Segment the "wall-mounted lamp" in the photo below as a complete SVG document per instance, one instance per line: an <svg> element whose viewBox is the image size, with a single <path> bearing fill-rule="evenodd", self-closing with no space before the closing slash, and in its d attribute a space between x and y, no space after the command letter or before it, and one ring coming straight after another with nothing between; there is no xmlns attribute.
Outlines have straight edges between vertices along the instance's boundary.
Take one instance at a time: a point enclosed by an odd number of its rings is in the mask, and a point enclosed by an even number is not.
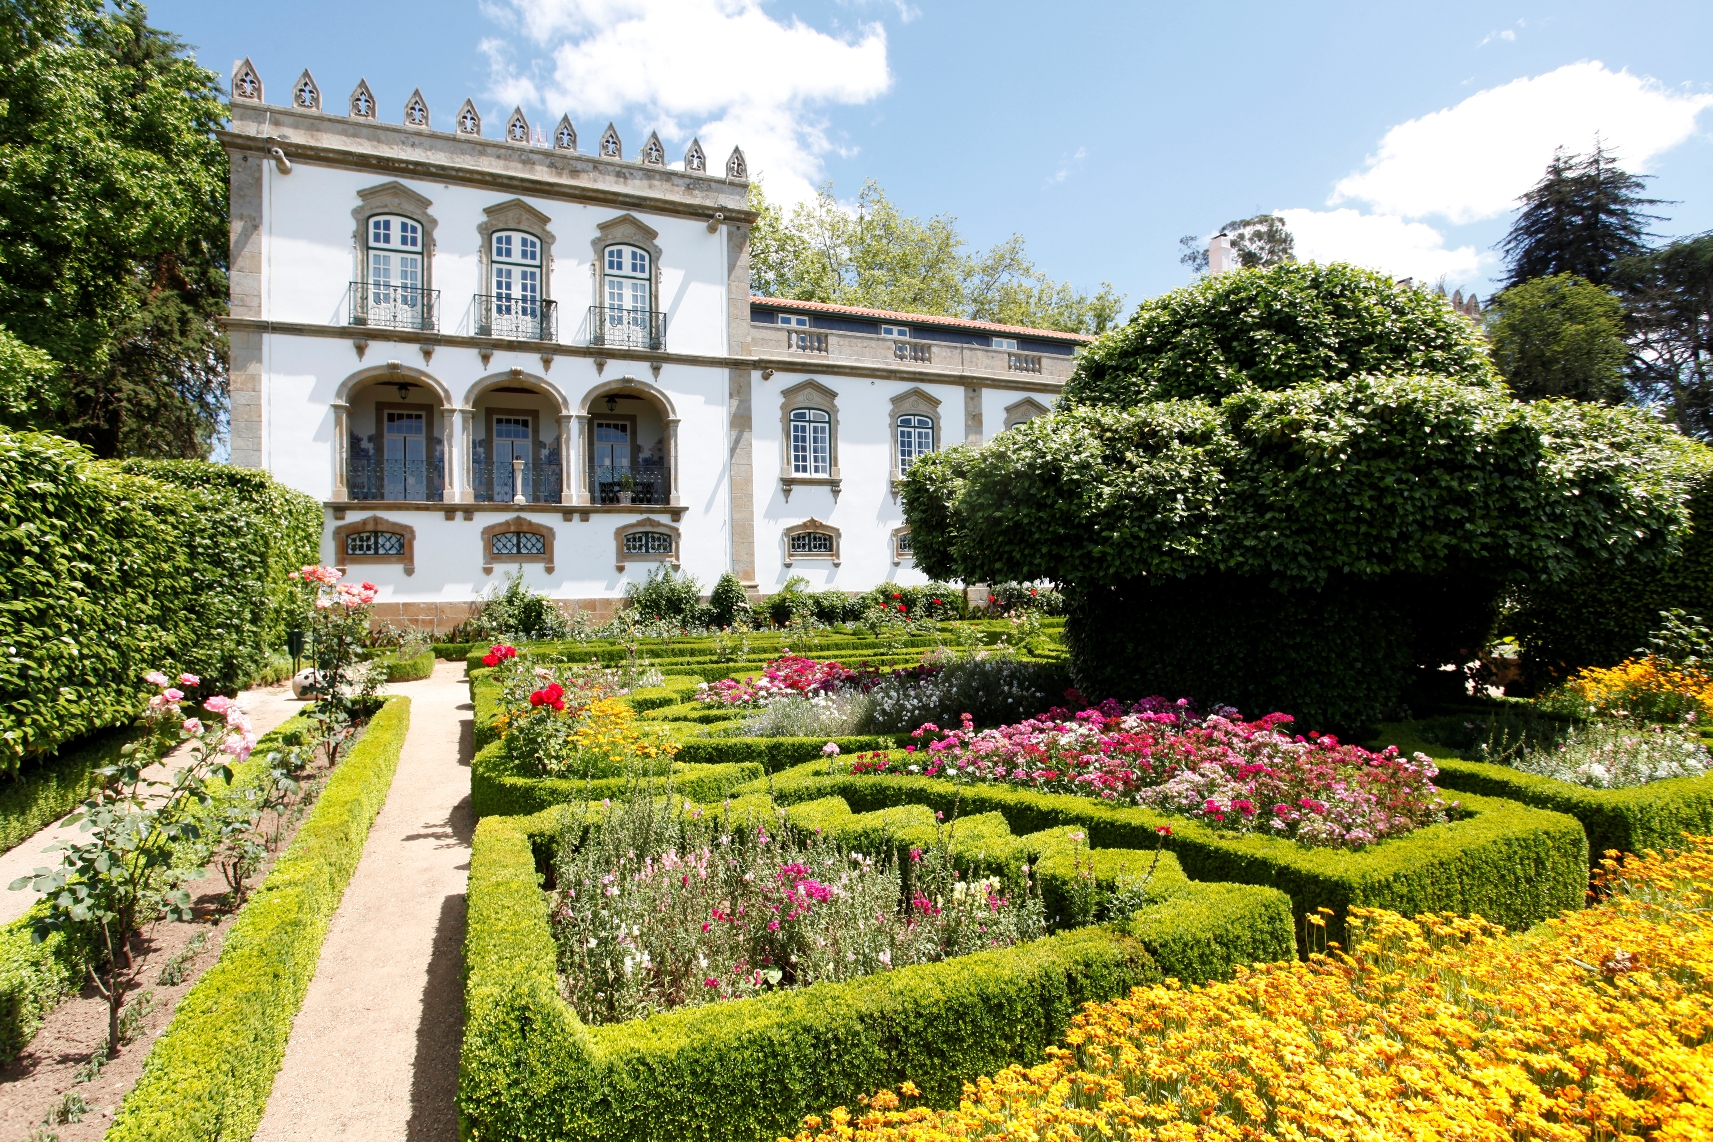
<svg viewBox="0 0 1713 1142"><path fill-rule="evenodd" d="M617 402L615 397L609 395L606 399L607 410L611 413L616 412Z"/></svg>
<svg viewBox="0 0 1713 1142"><path fill-rule="evenodd" d="M401 381L396 385L399 395L400 402L407 399L409 390L413 386L408 382Z"/></svg>

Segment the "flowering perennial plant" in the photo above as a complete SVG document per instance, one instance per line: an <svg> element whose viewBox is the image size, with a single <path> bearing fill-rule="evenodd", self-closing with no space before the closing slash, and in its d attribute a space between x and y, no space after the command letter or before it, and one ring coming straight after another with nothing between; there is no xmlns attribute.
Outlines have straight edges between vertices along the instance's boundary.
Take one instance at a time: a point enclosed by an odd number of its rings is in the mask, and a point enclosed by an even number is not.
<svg viewBox="0 0 1713 1142"><path fill-rule="evenodd" d="M697 686L696 700L708 706L738 709L760 709L779 698L792 695L830 694L864 677L862 672L851 670L836 662L786 655L768 662L759 678L752 675L741 681L726 679Z"/></svg>
<svg viewBox="0 0 1713 1142"><path fill-rule="evenodd" d="M311 627L317 691L328 699L326 704L348 715L366 715L375 703L375 691L384 680L384 671L375 666L359 665L359 655L367 643L370 631L370 608L379 592L372 582L353 584L341 581L339 569L327 566L305 566L289 576L304 585L306 607Z"/></svg>
<svg viewBox="0 0 1713 1142"><path fill-rule="evenodd" d="M1014 890L996 879L963 880L940 847L881 858L844 850L818 834L800 835L781 819L756 821L645 796L610 807L596 820L568 826L556 862L551 917L566 998L586 1023L607 1023L774 990L849 979L1035 939L1046 932L1040 899L1028 883Z"/></svg>
<svg viewBox="0 0 1713 1142"><path fill-rule="evenodd" d="M1680 665L1653 654L1627 660L1611 668L1585 668L1572 677L1558 693L1548 697L1547 705L1570 706L1575 713L1615 717L1632 717L1652 722L1673 723L1692 717L1702 721L1713 719L1713 674L1700 665Z"/></svg>
<svg viewBox="0 0 1713 1142"><path fill-rule="evenodd" d="M1355 848L1446 820L1448 807L1432 783L1438 771L1424 754L1404 759L1394 747L1378 753L1341 743L1331 735L1292 736L1280 728L1292 719L1278 712L1249 723L1229 708L1200 719L1187 702L1150 698L1125 709L1112 700L1074 715L1061 708L1015 724L977 732L967 714L960 729L944 730L930 722L912 734L927 747L910 746L904 761L873 755L852 763L852 773L917 773L961 780L1018 785L1045 792L1076 794L1182 814L1227 831L1275 835L1317 846Z"/></svg>
<svg viewBox="0 0 1713 1142"><path fill-rule="evenodd" d="M495 724L507 756L518 770L543 776L579 778L613 776L635 769L645 773L665 772L679 747L662 727L640 728L629 705L618 699L626 692L617 672L595 666L579 667L533 665L509 647L497 647L491 652L501 664L497 676L503 689Z"/></svg>
<svg viewBox="0 0 1713 1142"><path fill-rule="evenodd" d="M951 1111L902 1104L917 1093L912 1084L805 1121L794 1142L970 1142L977 1139L1062 1140L1368 1139L1572 1142L1589 1138L1681 1142L1713 1136L1708 1044L1713 1040L1713 839L1697 838L1689 854L1608 859L1597 877L1612 894L1606 902L1514 937L1477 918L1427 916L1408 919L1383 911L1352 909L1353 952L1256 967L1230 981L1187 991L1174 983L1134 990L1128 999L1088 1006L1044 1064L1014 1067L965 1086L962 1103Z"/></svg>
<svg viewBox="0 0 1713 1142"><path fill-rule="evenodd" d="M1691 716L1684 725L1670 726L1625 719L1598 721L1572 728L1559 743L1527 752L1511 764L1519 770L1583 786L1604 789L1630 788L1672 778L1699 777L1713 770L1713 758L1699 736L1696 720Z"/></svg>
<svg viewBox="0 0 1713 1142"><path fill-rule="evenodd" d="M482 659L484 666L492 668L498 666L503 662L516 658L518 652L515 646L504 644L496 644L491 646L490 651L485 654Z"/></svg>

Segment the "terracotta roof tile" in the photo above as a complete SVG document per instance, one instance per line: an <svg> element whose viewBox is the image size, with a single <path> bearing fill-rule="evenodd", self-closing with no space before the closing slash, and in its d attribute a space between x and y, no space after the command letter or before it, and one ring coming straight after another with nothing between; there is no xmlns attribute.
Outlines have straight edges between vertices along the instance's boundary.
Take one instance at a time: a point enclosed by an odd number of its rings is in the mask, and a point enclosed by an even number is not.
<svg viewBox="0 0 1713 1142"><path fill-rule="evenodd" d="M775 298L751 295L751 305L808 312L868 318L897 320L905 323L956 328L989 333L1017 335L1043 339L1083 343L1095 341L1093 336L1027 327L1013 326L975 320L846 306L818 302Z"/></svg>

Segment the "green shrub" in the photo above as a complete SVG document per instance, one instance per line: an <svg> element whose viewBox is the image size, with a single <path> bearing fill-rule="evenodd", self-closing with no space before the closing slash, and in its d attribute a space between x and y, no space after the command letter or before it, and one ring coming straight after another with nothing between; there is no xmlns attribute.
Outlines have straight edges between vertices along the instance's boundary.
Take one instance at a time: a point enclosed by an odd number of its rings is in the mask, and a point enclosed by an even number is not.
<svg viewBox="0 0 1713 1142"><path fill-rule="evenodd" d="M475 816L512 816L539 812L555 805L624 795L635 783L625 776L590 779L549 778L518 774L505 757L501 745L496 740L478 749L471 763L471 803ZM682 796L703 802L721 799L732 790L760 778L765 771L758 764L741 762L732 764L673 764L669 777L672 789Z"/></svg>
<svg viewBox="0 0 1713 1142"><path fill-rule="evenodd" d="M1166 843L1189 876L1197 880L1266 885L1287 893L1299 923L1321 906L1332 910L1331 939L1341 939L1342 917L1350 906L1387 908L1407 915L1442 911L1480 915L1508 927L1523 928L1582 904L1586 887L1589 849L1580 823L1565 815L1493 798L1463 795L1460 818L1356 851L1312 848L1274 837L1231 835L1189 819L1070 795L1044 794L1009 786L958 784L942 779L829 774L823 762L774 775L769 790L784 803L838 795L858 812L915 802L948 814L999 811L1017 834L1063 825L1085 829L1090 844L1105 848L1152 849L1160 825L1173 830ZM761 791L760 783L737 792Z"/></svg>
<svg viewBox="0 0 1713 1142"><path fill-rule="evenodd" d="M154 1043L137 1084L125 1098L106 1137L114 1142L163 1142L250 1137L260 1120L295 1018L316 969L327 928L360 857L371 825L389 792L409 722L409 698L394 697L372 719L364 735L334 771L310 815L291 844L235 920L217 961L182 999L169 1026Z"/></svg>
<svg viewBox="0 0 1713 1142"><path fill-rule="evenodd" d="M625 588L626 609L629 613L641 620L665 620L686 625L697 624L703 618L699 584L696 579L669 564L660 564L650 571L643 583L629 582Z"/></svg>
<svg viewBox="0 0 1713 1142"><path fill-rule="evenodd" d="M107 730L51 754L34 758L18 771L8 776L0 776L0 851L9 850L77 807L95 784L97 770L118 760L120 750L134 735L128 728Z"/></svg>
<svg viewBox="0 0 1713 1142"><path fill-rule="evenodd" d="M712 591L709 604L709 617L712 625L724 628L729 627L740 621L748 621L751 613L747 593L740 580L729 571L722 574Z"/></svg>
<svg viewBox="0 0 1713 1142"><path fill-rule="evenodd" d="M468 643L433 643L431 649L437 659L452 661L467 659L473 649L473 645Z"/></svg>
<svg viewBox="0 0 1713 1142"><path fill-rule="evenodd" d="M285 571L318 555L322 508L316 501L273 483L267 476L199 462L97 462L75 444L44 434L0 434L0 599L0 644L11 649L0 661L0 763L8 769L104 728L129 723L145 699L140 677L150 669L187 670L202 676L205 692L239 689L262 668L287 619Z"/></svg>
<svg viewBox="0 0 1713 1142"><path fill-rule="evenodd" d="M582 1026L559 994L545 897L538 884L536 851L558 836L563 810L528 818L488 818L479 823L471 865L466 946L466 1024L461 1056L459 1102L463 1136L473 1142L504 1139L747 1142L790 1134L802 1118L910 1078L936 1106L955 1102L964 1082L1013 1062L1034 1062L1059 1039L1083 1003L1119 995L1164 975L1142 937L1089 927L1025 945L870 977L593 1028ZM1251 930L1231 940L1285 957L1291 950L1286 903L1279 894L1251 888L1252 908L1236 908L1225 886L1215 886L1219 911ZM1145 908L1131 923L1194 969L1195 932L1219 934L1192 903L1206 886L1185 885L1185 895L1162 903L1158 920Z"/></svg>
<svg viewBox="0 0 1713 1142"><path fill-rule="evenodd" d="M409 659L388 658L385 662L388 683L416 681L430 677L433 672L436 656L432 650L424 650L421 654Z"/></svg>

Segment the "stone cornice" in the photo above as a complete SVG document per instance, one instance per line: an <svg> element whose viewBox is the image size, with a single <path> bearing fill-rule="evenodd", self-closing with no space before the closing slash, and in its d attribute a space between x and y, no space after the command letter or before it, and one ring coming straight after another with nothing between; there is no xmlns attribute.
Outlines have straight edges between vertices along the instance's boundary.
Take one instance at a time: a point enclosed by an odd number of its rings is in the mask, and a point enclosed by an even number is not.
<svg viewBox="0 0 1713 1142"><path fill-rule="evenodd" d="M895 367L873 362L827 358L707 355L649 351L615 346L593 346L438 333L365 326L341 326L273 321L247 317L227 316L220 319L226 327L268 334L313 337L350 341L361 338L370 343L386 342L409 346L428 346L531 353L550 356L738 369L810 376L839 376L909 383L983 387L1009 391L1057 394L1064 388L1061 383L990 374L953 372L920 367Z"/></svg>
<svg viewBox="0 0 1713 1142"><path fill-rule="evenodd" d="M749 225L759 216L745 204L741 184L705 175L668 170L487 140L444 136L363 120L351 123L332 117L311 117L272 107L264 133L224 130L215 133L229 153L250 152L266 159L274 147L281 148L292 163L303 163L462 186L479 187L536 198L605 206L708 222L718 212L727 223ZM396 134L400 146L432 142L446 157L427 157L356 145L360 140L329 139L343 126L354 131ZM656 195L597 185L574 177L597 178L609 174L644 180L686 180L684 190L706 197ZM296 131L278 132L284 126L319 135L319 140L304 137ZM525 162L543 171L538 175L523 169Z"/></svg>

